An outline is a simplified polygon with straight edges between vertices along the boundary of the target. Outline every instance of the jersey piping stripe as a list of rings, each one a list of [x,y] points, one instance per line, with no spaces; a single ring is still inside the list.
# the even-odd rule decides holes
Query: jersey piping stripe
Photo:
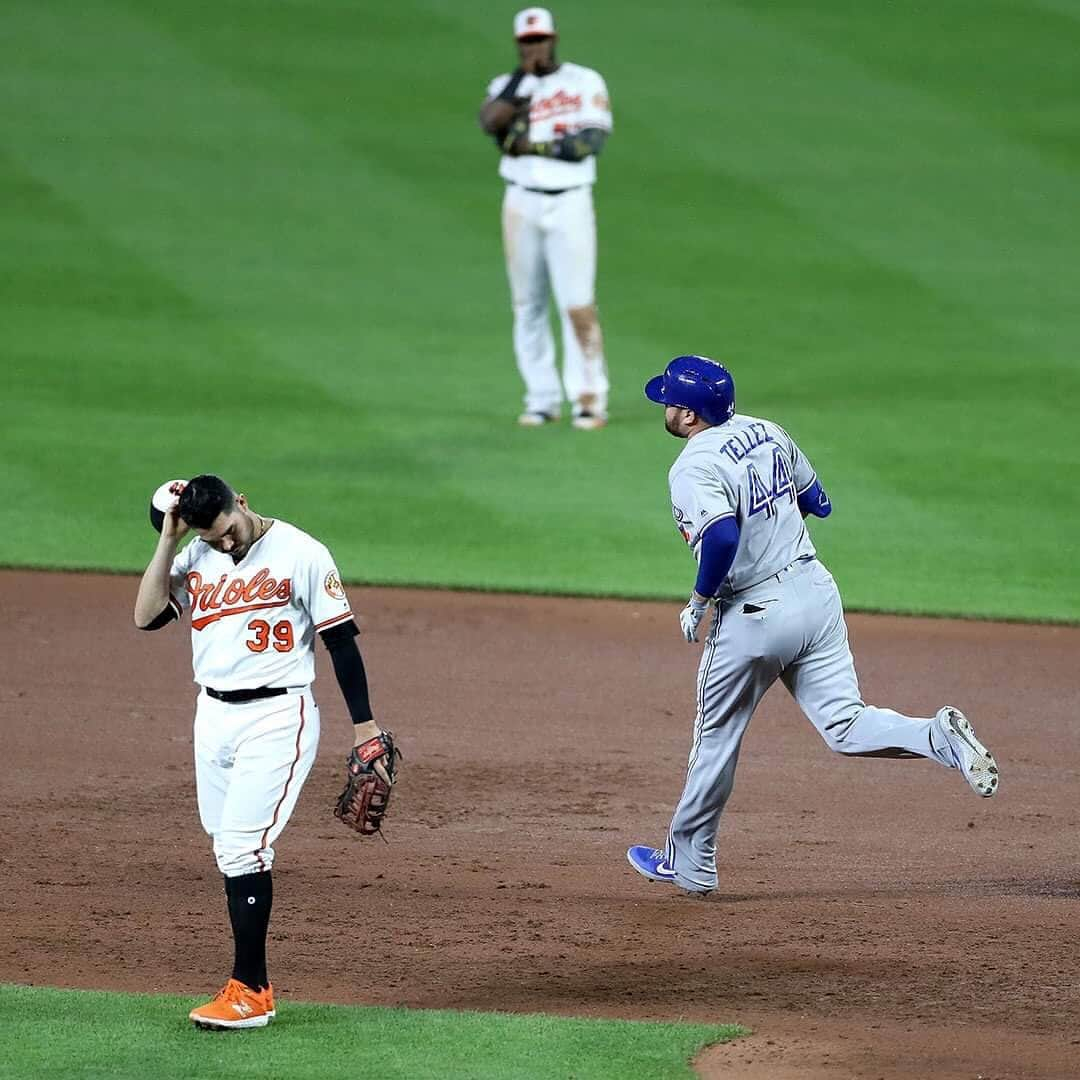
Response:
[[[177,619],[181,617],[183,612],[182,605],[175,597],[170,594],[168,605],[173,611]]]
[[[300,695],[299,699],[300,713],[294,755],[284,787],[282,794],[275,806],[271,821],[264,831],[260,840],[259,849],[254,852],[255,857],[258,862],[260,871],[265,870],[265,865],[260,852],[265,849],[269,833],[276,823],[281,809],[289,790],[301,752],[301,738],[305,724],[304,696]]]
[[[708,659],[704,664],[697,699],[697,714],[695,718],[693,741],[686,774],[688,779],[697,759],[699,752],[704,723],[706,691],[713,660],[718,642],[720,627],[716,625],[710,635],[708,647]],[[672,830],[669,826],[665,855],[668,865],[675,869],[675,844]]]
[[[708,657],[704,664],[700,687],[697,697],[697,714],[695,718],[694,735],[692,747],[687,769],[687,777],[696,763],[703,731],[708,685],[719,636],[720,627],[715,625],[711,632],[708,650]],[[719,611],[714,618],[720,619]]]
[[[797,495],[801,495],[810,489],[817,480],[816,474],[814,474],[809,482],[801,489],[797,490]]]
[[[191,624],[193,630],[201,630],[212,623],[228,616],[243,614],[254,611],[283,607],[290,603],[289,599],[279,601],[248,605],[220,610],[210,615],[201,617],[197,619],[193,618]]]
[[[314,629],[317,632],[353,618],[353,614],[351,610],[340,615],[334,616],[315,625]]]

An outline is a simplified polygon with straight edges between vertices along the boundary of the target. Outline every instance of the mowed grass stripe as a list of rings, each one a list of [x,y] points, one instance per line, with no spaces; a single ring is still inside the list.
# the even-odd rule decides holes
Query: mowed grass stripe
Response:
[[[1071,170],[1080,164],[1080,92],[1075,76],[1076,56],[1080,48],[1080,7],[1075,0],[959,0],[937,5],[858,4],[848,0],[824,0],[812,4],[800,0],[754,7],[752,12],[783,25],[862,66],[870,68],[937,100],[946,109],[966,111],[984,127],[998,130],[1012,141],[1023,143],[1042,154],[1049,165],[1060,164]]]
[[[965,218],[961,191],[984,161],[1060,175],[1060,164],[955,110],[935,116],[935,100],[804,35],[799,11],[775,20],[737,8],[589,9],[564,16],[564,54],[604,70],[616,99],[616,136],[601,162],[601,299],[615,384],[615,424],[596,440],[563,430],[523,433],[511,428],[519,391],[509,354],[509,319],[498,244],[495,157],[472,124],[486,78],[508,62],[507,32],[490,13],[434,1],[366,12],[342,4],[199,4],[182,12],[162,4],[17,5],[6,82],[18,107],[0,119],[0,142],[20,170],[77,211],[86,229],[107,242],[118,282],[145,275],[147,297],[160,288],[167,298],[128,318],[103,301],[100,322],[84,303],[56,307],[48,329],[26,314],[24,288],[1,332],[14,354],[41,358],[32,376],[20,370],[14,392],[55,445],[34,510],[0,538],[0,561],[139,568],[146,540],[125,517],[105,521],[88,493],[99,470],[77,433],[91,423],[94,448],[118,465],[110,481],[134,508],[164,476],[213,468],[235,478],[262,508],[300,522],[332,545],[348,579],[677,597],[693,571],[667,519],[664,473],[676,450],[639,394],[641,381],[675,351],[706,349],[732,360],[744,410],[775,416],[805,445],[834,496],[838,514],[815,531],[853,607],[1067,618],[1080,615],[1060,537],[1076,512],[1061,494],[1070,459],[1066,403],[1077,387],[1060,242],[1029,195],[1001,194],[1022,246],[1021,270],[987,266],[980,223],[998,204],[977,196]],[[1034,471],[1046,478],[1043,528],[1026,537],[984,492],[1022,490]],[[82,364],[74,385],[107,387],[110,412],[89,416],[67,386],[72,359]],[[926,128],[934,135],[908,170],[906,140]],[[1025,273],[1041,300],[1000,298]],[[95,523],[77,545],[61,516]],[[974,143],[972,165],[954,154],[952,139]],[[417,64],[417,34],[437,61]],[[12,428],[9,458],[27,453]],[[1009,433],[997,436],[1005,402]],[[983,277],[964,286],[968,266]]]
[[[534,1080],[565,1077],[580,1080],[626,1077],[659,1078],[693,1077],[689,1059],[707,1044],[731,1040],[744,1032],[734,1025],[672,1024],[438,1011],[279,1003],[279,1017],[266,1029],[220,1033],[196,1031],[185,1016],[195,1001],[186,998],[0,986],[0,1079],[21,1080],[61,1076],[75,1080],[138,1080],[151,1075],[159,1080],[190,1080],[227,1075],[238,1078],[288,1077],[292,1080],[346,1080],[371,1075],[392,1078],[458,1077]]]
[[[792,25],[755,13],[728,14],[729,26],[740,25],[739,47],[724,66],[720,91],[740,83],[756,107],[726,117],[724,144],[710,144],[714,154],[765,183],[812,220],[880,261],[912,272],[931,287],[987,313],[1003,328],[1026,335],[1033,330],[1031,311],[1067,321],[1074,334],[1080,323],[1071,300],[1077,268],[1075,246],[1048,205],[1074,218],[1080,205],[1074,174],[964,111],[951,107],[920,88],[894,81],[889,72],[820,47]],[[980,36],[998,33],[990,18],[969,27],[976,48]],[[779,55],[786,58],[783,81],[762,76]],[[1068,342],[1058,342],[1062,352],[1045,357],[1060,362],[1069,357]]]

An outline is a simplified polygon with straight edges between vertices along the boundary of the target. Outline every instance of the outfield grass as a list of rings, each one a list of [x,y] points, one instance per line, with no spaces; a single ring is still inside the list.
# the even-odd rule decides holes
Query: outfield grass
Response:
[[[487,79],[510,61],[508,21],[515,7],[414,0],[393,3],[116,0],[8,0],[0,55],[0,350],[4,422],[0,431],[0,564],[140,569],[151,551],[144,504],[159,481],[208,469],[225,474],[264,512],[291,518],[329,543],[348,580],[671,597],[687,593],[693,570],[670,521],[664,475],[676,449],[639,387],[677,351],[707,351],[733,366],[742,411],[772,416],[790,429],[815,463],[837,510],[814,534],[853,608],[1078,620],[1080,579],[1072,554],[1080,520],[1072,475],[1080,460],[1075,412],[1080,396],[1080,259],[1073,234],[1080,215],[1080,21],[1072,4],[961,0],[941,6],[819,0],[759,5],[598,1],[562,11],[563,55],[600,68],[610,83],[617,129],[600,165],[600,296],[614,386],[612,427],[599,433],[514,428],[519,400],[498,234],[496,156],[472,119]]]
[[[31,1080],[45,1077],[78,1080],[194,1080],[204,1078],[319,1080],[354,1080],[358,1077],[525,1080],[633,1077],[643,1080],[694,1076],[689,1060],[706,1044],[727,1041],[743,1032],[734,1026],[603,1021],[529,1016],[279,1003],[279,1017],[266,1029],[221,1033],[196,1031],[185,1016],[195,1002],[185,998],[0,986],[0,1079]]]

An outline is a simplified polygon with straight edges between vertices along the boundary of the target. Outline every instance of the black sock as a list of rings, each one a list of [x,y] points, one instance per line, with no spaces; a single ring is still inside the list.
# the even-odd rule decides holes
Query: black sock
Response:
[[[266,940],[272,904],[272,879],[270,871],[225,878],[225,887],[235,946],[235,957],[232,977],[255,989],[262,989],[269,985],[266,964]]]

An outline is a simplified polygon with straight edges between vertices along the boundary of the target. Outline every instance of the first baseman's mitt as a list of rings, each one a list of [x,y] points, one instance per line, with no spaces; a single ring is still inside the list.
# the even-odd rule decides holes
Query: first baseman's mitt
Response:
[[[353,748],[347,759],[347,778],[345,787],[336,804],[334,814],[348,827],[364,835],[372,835],[379,832],[388,807],[392,787],[396,780],[398,762],[401,756],[389,731],[380,734]]]

